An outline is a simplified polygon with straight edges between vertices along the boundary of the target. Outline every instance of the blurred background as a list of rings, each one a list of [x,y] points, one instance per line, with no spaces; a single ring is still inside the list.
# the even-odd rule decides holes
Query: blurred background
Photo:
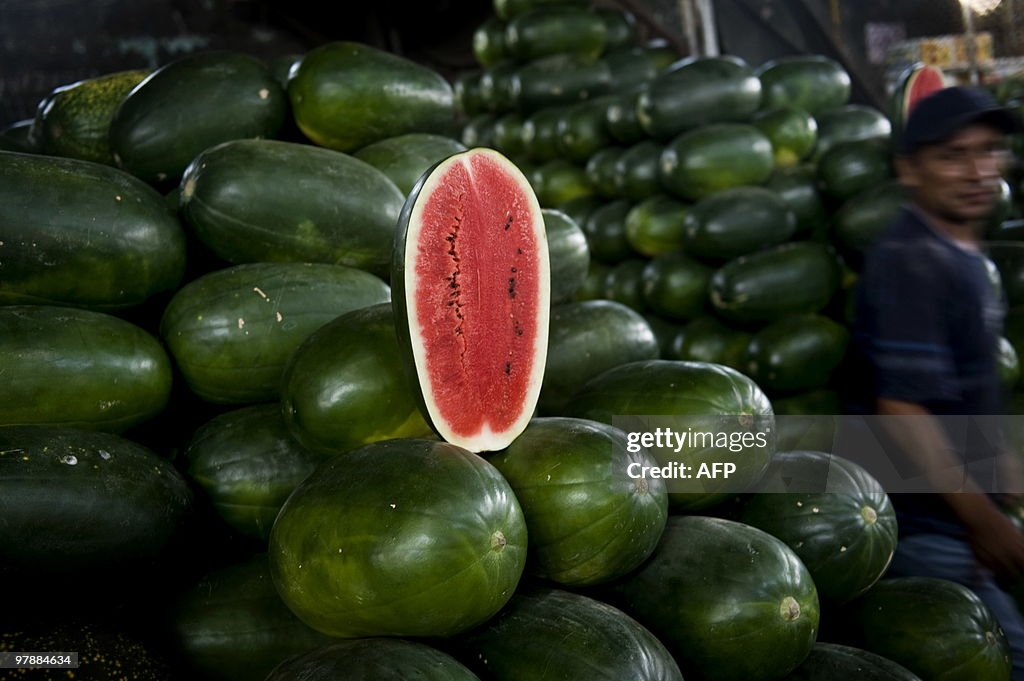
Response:
[[[39,100],[57,86],[119,70],[158,66],[191,51],[224,48],[241,50],[266,59],[302,52],[331,40],[357,40],[427,63],[447,76],[473,68],[472,33],[493,11],[488,0],[385,0],[329,3],[310,0],[0,0],[0,127],[32,116]],[[786,54],[811,53],[825,54],[841,61],[854,79],[854,101],[879,105],[892,76],[905,63],[920,60],[938,64],[949,72],[970,67],[962,35],[970,28],[977,32],[977,63],[984,80],[1020,71],[1019,56],[1024,48],[1024,0],[602,0],[594,4],[627,9],[635,15],[646,36],[666,39],[682,54],[706,53],[709,47],[740,56],[755,64]]]

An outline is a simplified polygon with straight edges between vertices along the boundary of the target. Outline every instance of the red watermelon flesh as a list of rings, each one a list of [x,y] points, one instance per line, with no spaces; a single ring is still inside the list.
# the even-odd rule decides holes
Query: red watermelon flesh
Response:
[[[920,100],[937,91],[946,87],[945,78],[942,71],[936,67],[923,64],[916,64],[902,74],[893,93],[894,108],[892,121],[894,129],[901,131],[913,109]]]
[[[539,204],[525,177],[511,162],[492,150],[476,149],[453,156],[436,166],[412,193],[401,221],[397,246],[401,251],[402,282],[392,281],[396,288],[395,306],[403,305],[416,377],[429,421],[445,440],[473,451],[491,451],[504,448],[525,428],[535,408],[545,364],[550,289],[547,244]]]

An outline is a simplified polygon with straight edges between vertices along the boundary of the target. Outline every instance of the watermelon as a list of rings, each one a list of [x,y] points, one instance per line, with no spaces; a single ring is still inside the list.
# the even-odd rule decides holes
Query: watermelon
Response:
[[[513,164],[493,150],[475,149],[448,158],[421,179],[406,203],[399,221],[392,271],[393,300],[399,340],[427,418],[442,438],[472,451],[501,450],[526,427],[538,399],[545,365],[550,299],[550,269],[543,214],[525,178]]]
[[[648,323],[654,333],[659,349],[659,359],[675,359],[672,355],[672,347],[675,339],[683,329],[683,324],[670,320],[664,318],[656,314],[648,312],[644,314],[644,318]]]
[[[578,197],[557,205],[557,210],[563,212],[574,222],[582,228],[593,212],[598,208],[602,206],[604,202],[594,195],[587,195]]]
[[[841,142],[871,140],[888,141],[891,135],[892,127],[888,118],[881,112],[871,107],[851,104],[822,114],[817,118],[818,126],[818,141],[814,152],[815,159],[819,159],[832,147]]]
[[[475,30],[472,39],[472,49],[478,63],[485,68],[493,66],[510,57],[505,37],[506,33],[506,24],[497,17],[490,17]]]
[[[265,681],[334,681],[341,679],[348,681],[405,681],[413,679],[417,681],[479,681],[478,677],[449,655],[421,643],[401,639],[370,638],[358,640],[339,641],[284,661],[267,676]]]
[[[761,187],[737,187],[723,190],[700,200],[687,212],[683,222],[683,249],[688,255],[711,261],[724,261],[778,245],[790,239],[796,230],[796,218],[776,192]]]
[[[818,162],[818,172],[821,185],[825,192],[838,200],[845,201],[868,189],[886,182],[891,174],[891,152],[887,145],[876,140],[864,140],[837,143],[821,156]]]
[[[120,104],[110,124],[108,143],[118,166],[150,183],[177,183],[186,167],[202,151],[220,143],[238,139],[275,137],[287,115],[287,99],[279,84],[264,64],[254,57],[237,52],[213,51],[184,56],[158,69],[135,87]]]
[[[663,43],[652,45],[617,49],[606,54],[603,58],[611,73],[612,91],[617,92],[633,89],[654,79],[659,73],[677,59],[676,52]]]
[[[585,236],[579,226],[564,213],[551,209],[542,210],[547,238],[551,271],[551,305],[570,301],[586,279],[590,258]]]
[[[214,271],[191,282],[177,292],[165,310],[161,322],[161,334],[191,390],[207,401],[226,404],[238,404],[274,400],[280,396],[282,374],[289,358],[299,345],[315,331],[342,314],[365,307],[391,301],[388,285],[368,272],[338,265],[294,263],[252,263]]]
[[[391,180],[404,195],[408,195],[421,175],[438,162],[449,156],[466,150],[465,146],[456,140],[438,135],[419,133],[411,133],[406,135],[385,139],[362,148],[354,156],[379,170]]]
[[[290,356],[281,383],[281,408],[289,430],[303,446],[322,454],[338,453],[368,443],[399,437],[427,436],[429,429],[416,405],[415,392],[403,367],[391,306],[385,303],[356,310],[338,317],[309,336]]]
[[[322,458],[302,446],[289,434],[278,403],[243,408],[219,415],[195,431],[184,453],[188,474],[203,490],[224,522],[240,534],[265,543],[278,512],[289,495],[317,466]]]
[[[738,186],[762,184],[771,176],[774,163],[771,142],[762,132],[750,125],[730,123],[721,123],[703,127],[681,135],[666,146],[661,158],[660,176],[663,184],[670,192],[687,200],[697,200],[718,191]]]
[[[838,62],[820,55],[802,55],[782,58],[767,62],[759,68],[756,75],[761,79],[763,94],[762,108],[769,110],[784,106],[794,106],[804,109],[814,116],[826,111],[846,104],[850,97],[851,89],[850,76]]]
[[[460,140],[465,147],[473,147],[482,146],[486,147],[493,146],[494,140],[494,128],[496,120],[495,115],[485,113],[474,117],[468,121],[461,131]]]
[[[625,220],[631,209],[631,204],[624,200],[618,200],[604,205],[593,211],[583,226],[583,230],[588,242],[591,254],[595,259],[608,263],[615,263],[623,261],[633,253],[626,235]]]
[[[1024,303],[1024,242],[1018,241],[1001,241],[986,243],[986,254],[998,268],[1007,304],[1013,306]]]
[[[611,51],[628,48],[636,42],[638,32],[636,18],[631,12],[623,10],[610,8],[598,8],[593,11],[601,18],[605,25],[606,31],[605,49]]]
[[[860,266],[864,255],[876,237],[885,231],[898,216],[906,199],[906,189],[897,181],[893,180],[864,191],[845,202],[833,218],[833,241],[839,248],[848,264],[856,268]]]
[[[834,448],[836,432],[839,416],[843,411],[842,402],[837,392],[831,389],[818,389],[773,399],[772,405],[776,415],[777,439],[777,449],[782,452],[791,451],[810,451],[831,452]]]
[[[1004,390],[1009,391],[1013,390],[1019,382],[1021,374],[1021,370],[1019,356],[1016,350],[1007,338],[1001,337],[999,342],[997,358],[999,373]]]
[[[606,264],[596,260],[592,259],[590,263],[587,275],[582,286],[578,290],[574,299],[579,302],[604,298],[605,284],[608,274],[612,271],[612,266]]]
[[[648,360],[620,365],[604,372],[582,385],[570,402],[567,415],[612,424],[630,432],[641,429],[652,433],[657,426],[680,432],[714,433],[712,437],[701,436],[667,444],[665,440],[650,449],[661,466],[686,465],[690,478],[676,476],[669,481],[670,502],[676,509],[691,510],[707,508],[745,489],[761,476],[774,449],[774,420],[769,400],[754,382],[737,371],[724,366],[695,362]],[[703,464],[716,464],[737,463],[735,471],[728,478],[696,476]],[[747,442],[740,455],[726,443],[727,439]]]
[[[652,259],[645,267],[643,274],[643,295],[647,307],[657,314],[667,318],[679,321],[688,321],[699,317],[704,311],[708,295],[708,283],[714,270],[681,253],[666,253]]]
[[[375,636],[452,636],[487,621],[511,598],[525,566],[527,534],[522,511],[508,483],[495,468],[477,455],[451,444],[422,439],[397,439],[369,445],[331,458],[300,485],[283,506],[270,536],[270,565],[275,586],[288,607],[308,625],[329,635],[348,638]]]
[[[673,253],[683,250],[686,217],[688,212],[688,206],[664,194],[657,194],[635,205],[626,216],[625,224],[626,236],[633,250],[640,254],[652,257],[664,254]]]
[[[773,391],[804,391],[822,387],[827,384],[844,358],[850,334],[844,326],[820,315],[793,315],[777,320],[757,332],[750,341],[745,358],[745,372],[763,388]]]
[[[527,153],[523,136],[523,127],[525,123],[523,116],[517,112],[509,112],[495,119],[493,126],[493,146],[507,156],[514,157]]]
[[[557,123],[557,147],[566,158],[577,163],[585,163],[596,153],[614,142],[606,131],[605,116],[609,98],[601,97],[571,107],[565,110]]]
[[[539,400],[541,412],[550,415],[561,415],[570,405],[570,399],[581,384],[609,369],[629,362],[658,358],[658,349],[654,335],[646,321],[638,313],[619,303],[607,300],[590,300],[561,305],[552,309],[546,371]]]
[[[941,69],[935,66],[921,63],[916,63],[906,69],[898,78],[891,94],[890,107],[890,119],[897,136],[901,134],[913,109],[920,100],[946,87],[946,79]]]
[[[880,581],[865,594],[850,604],[843,614],[851,626],[852,644],[898,663],[925,681],[1007,681],[1011,680],[1011,657],[1006,637],[992,613],[973,591],[957,583],[929,577],[903,577]]]
[[[715,317],[708,315],[697,319],[686,325],[673,341],[671,359],[719,364],[738,369],[744,368],[744,357],[752,334],[725,325]]]
[[[205,575],[182,596],[173,609],[173,639],[179,652],[190,669],[203,677],[223,681],[246,681],[263,678],[282,661],[328,644],[330,639],[302,623],[284,604],[274,588],[266,555],[260,554],[241,562],[227,566]]]
[[[557,54],[534,60],[521,67],[511,78],[509,91],[518,108],[526,112],[533,112],[543,108],[580,102],[607,93],[611,86],[611,74],[607,63],[601,60],[593,61],[573,55]]]
[[[111,122],[121,102],[148,74],[144,69],[114,73],[77,82],[57,88],[49,95],[50,103],[40,113],[40,150],[47,155],[61,156],[110,165],[114,165],[114,159],[108,141],[108,136]]]
[[[545,579],[571,586],[585,586],[607,582],[634,570],[653,552],[667,520],[667,495],[664,480],[641,478],[640,469],[657,465],[647,449],[627,442],[627,433],[608,425],[580,419],[560,418],[535,418],[518,439],[489,460],[508,481],[520,503],[526,521],[533,572]]]
[[[636,105],[639,94],[646,86],[642,85],[613,95],[606,111],[606,127],[611,136],[622,144],[633,144],[643,141],[647,136],[636,114]]]
[[[822,599],[839,603],[846,602],[867,591],[884,573],[890,564],[897,542],[896,516],[889,499],[879,482],[858,465],[840,457],[813,451],[776,452],[768,470],[757,487],[758,491],[744,504],[740,517],[741,522],[757,527],[782,540],[797,554],[808,569]]]
[[[917,676],[900,665],[876,654],[863,650],[841,645],[817,642],[803,663],[782,681],[921,681]]]
[[[809,164],[785,169],[777,169],[764,186],[776,192],[794,215],[796,220],[796,231],[794,236],[813,235],[828,228],[825,206],[817,186],[817,175],[814,167]]]
[[[481,76],[479,93],[480,99],[485,109],[493,113],[502,113],[514,108],[514,92],[512,88],[514,76],[518,72],[519,66],[517,62],[510,60],[504,60],[484,70]]]
[[[749,66],[733,57],[697,57],[680,63],[658,76],[640,94],[637,101],[637,116],[643,129],[652,137],[666,140],[688,130],[713,123],[744,122],[757,111],[761,101],[761,83]]]
[[[485,678],[494,681],[565,681],[569,680],[608,681],[682,681],[683,677],[665,646],[646,629],[624,613],[609,605],[578,594],[547,588],[532,588],[517,594],[506,610],[484,627],[459,641],[458,646],[467,662]]]
[[[317,47],[306,54],[293,72],[288,85],[288,93],[296,123],[302,132],[318,145],[346,152],[355,150],[379,140],[415,132],[442,132],[454,120],[454,97],[450,84],[436,72],[399,56],[355,42],[334,42]]]
[[[659,165],[664,147],[659,143],[652,141],[643,141],[627,149],[616,161],[613,170],[613,181],[617,195],[635,201],[641,200],[656,195],[664,190],[659,179]]]
[[[482,77],[482,71],[464,72],[453,81],[453,95],[457,111],[465,116],[469,117],[484,113],[486,108],[480,93],[480,84]]]
[[[584,9],[569,6],[541,8],[522,14],[509,21],[505,34],[505,47],[513,57],[522,61],[528,61],[551,55],[567,54],[595,60],[604,51],[607,37],[605,22],[601,17]]]
[[[619,191],[616,185],[616,168],[618,160],[625,153],[626,149],[619,147],[610,146],[596,152],[588,159],[585,170],[589,183],[604,197],[614,198],[619,196]]]
[[[562,120],[563,114],[567,112],[569,108],[553,107],[540,110],[524,119],[521,129],[522,145],[525,152],[533,161],[544,162],[559,159],[561,155],[559,144],[559,126]]]
[[[614,266],[605,279],[603,297],[608,300],[620,303],[629,307],[635,311],[642,313],[646,311],[646,302],[644,296],[644,272],[648,262],[638,258],[631,258],[621,262]]]
[[[708,681],[773,681],[786,676],[804,660],[815,642],[819,621],[819,600],[811,575],[788,546],[760,530],[737,522],[709,517],[671,517],[662,540],[650,561],[619,584],[616,591],[626,612],[637,618],[665,643],[688,678],[693,677]]]
[[[774,159],[776,168],[790,168],[807,158],[813,150],[817,141],[817,122],[807,111],[794,107],[786,107],[758,113],[752,123],[767,136],[772,143]]]
[[[557,159],[548,162],[536,169],[533,174],[533,186],[540,204],[546,207],[556,206],[580,197],[594,194],[595,190],[591,185],[583,168],[563,159]]]

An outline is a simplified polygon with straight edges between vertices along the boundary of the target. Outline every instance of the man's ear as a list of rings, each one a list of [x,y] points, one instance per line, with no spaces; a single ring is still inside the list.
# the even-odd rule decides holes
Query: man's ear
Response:
[[[903,155],[897,155],[894,159],[894,165],[897,177],[902,185],[906,187],[915,187],[920,186],[920,179],[916,163],[911,157]]]

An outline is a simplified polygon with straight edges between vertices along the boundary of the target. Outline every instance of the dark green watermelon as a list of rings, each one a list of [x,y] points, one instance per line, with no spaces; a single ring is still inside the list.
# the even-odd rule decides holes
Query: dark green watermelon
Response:
[[[684,246],[685,223],[688,210],[688,206],[665,194],[658,194],[642,201],[634,206],[627,215],[625,225],[627,239],[635,252],[651,257],[682,251]]]
[[[687,212],[683,222],[683,249],[688,255],[713,262],[721,262],[769,248],[784,243],[792,237],[796,229],[796,218],[777,193],[763,187],[736,187],[723,190],[700,200]]]
[[[727,326],[713,316],[709,315],[698,318],[686,325],[673,341],[671,359],[721,364],[739,370],[744,368],[743,360],[751,337],[750,333]]]
[[[714,270],[681,253],[667,253],[653,258],[646,266],[643,273],[643,292],[645,303],[650,310],[666,318],[678,321],[687,321],[699,317],[706,309],[708,284]]]
[[[478,677],[449,655],[421,643],[393,638],[365,638],[355,640],[339,641],[284,661],[266,677],[267,681],[371,681],[479,681]]]
[[[885,658],[867,651],[840,645],[825,643],[816,643],[803,663],[782,681],[921,681],[918,677],[903,667]]]
[[[781,58],[767,62],[758,69],[757,74],[761,80],[763,91],[762,108],[773,109],[782,106],[795,106],[803,108],[814,116],[847,103],[851,90],[850,76],[838,62],[820,55],[801,55]]]
[[[845,327],[822,315],[792,315],[775,321],[757,332],[748,345],[745,357],[745,370],[762,388],[772,391],[805,391],[825,386],[839,367],[845,355],[850,335]]]

